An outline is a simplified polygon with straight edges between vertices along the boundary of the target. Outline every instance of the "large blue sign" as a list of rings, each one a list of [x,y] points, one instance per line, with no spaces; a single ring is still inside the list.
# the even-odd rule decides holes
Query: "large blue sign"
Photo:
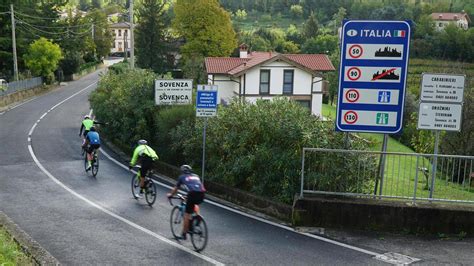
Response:
[[[409,22],[403,21],[344,21],[342,29],[341,54],[336,129],[341,131],[385,133],[398,133],[402,127],[403,111],[409,51],[409,44],[411,28]]]

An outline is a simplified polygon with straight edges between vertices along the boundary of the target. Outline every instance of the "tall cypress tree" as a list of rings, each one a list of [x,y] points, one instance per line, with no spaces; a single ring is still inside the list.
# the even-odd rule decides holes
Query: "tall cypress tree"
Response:
[[[168,69],[167,56],[169,50],[167,49],[166,26],[169,20],[166,15],[165,8],[165,4],[163,0],[144,0],[138,11],[138,24],[136,28],[136,42],[135,47],[137,55],[137,65],[143,68],[148,68],[157,73],[163,73]]]
[[[319,29],[319,27],[317,19],[314,13],[315,12],[311,12],[310,16],[309,16],[304,25],[303,33],[305,38],[309,39],[317,36]]]

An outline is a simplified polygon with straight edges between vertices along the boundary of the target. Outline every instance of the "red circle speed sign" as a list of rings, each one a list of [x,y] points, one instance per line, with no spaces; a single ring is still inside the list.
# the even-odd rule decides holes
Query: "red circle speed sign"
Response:
[[[356,44],[349,46],[349,56],[354,59],[361,57],[363,53],[363,49],[361,45]]]
[[[360,95],[358,91],[354,89],[350,89],[346,91],[345,96],[345,97],[347,101],[352,103],[356,102],[359,98]]]
[[[361,70],[359,68],[355,67],[350,67],[352,68],[349,68],[346,74],[349,80],[354,81],[358,80],[361,76]]]
[[[348,124],[353,124],[358,120],[358,116],[356,112],[352,111],[349,111],[344,114],[344,121]]]

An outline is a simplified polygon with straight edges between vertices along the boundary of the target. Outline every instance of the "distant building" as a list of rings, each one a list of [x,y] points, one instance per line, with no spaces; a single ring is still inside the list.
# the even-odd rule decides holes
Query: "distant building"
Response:
[[[122,52],[126,51],[125,50],[129,51],[130,49],[130,23],[126,22],[121,22],[119,23],[115,23],[110,25],[109,27],[111,31],[114,40],[112,44],[111,53]]]
[[[466,30],[469,28],[469,23],[471,23],[471,21],[468,15],[468,14],[463,11],[460,13],[433,13],[432,12],[431,17],[435,23],[435,26],[436,30],[443,30],[448,24],[453,23],[458,27],[463,29]]]
[[[81,17],[85,17],[87,14],[87,12],[76,9],[65,9],[59,12],[60,19],[64,19],[71,18],[75,17],[79,15]]]
[[[244,44],[240,46],[240,57],[209,57],[205,59],[205,64],[208,77],[208,83],[218,85],[218,93],[221,103],[225,103],[229,101],[234,97],[242,98],[250,102],[254,102],[259,99],[270,100],[275,97],[284,96],[293,99],[310,110],[312,114],[319,116],[322,114],[322,94],[327,92],[327,82],[323,80],[322,73],[336,70],[326,54],[282,54],[274,52],[247,52],[247,46]]]

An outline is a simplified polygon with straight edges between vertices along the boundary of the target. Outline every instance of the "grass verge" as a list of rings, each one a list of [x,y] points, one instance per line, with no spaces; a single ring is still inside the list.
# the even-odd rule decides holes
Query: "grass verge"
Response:
[[[4,229],[0,226],[0,265],[4,266],[11,265],[33,265],[30,258],[23,252],[20,247]]]

